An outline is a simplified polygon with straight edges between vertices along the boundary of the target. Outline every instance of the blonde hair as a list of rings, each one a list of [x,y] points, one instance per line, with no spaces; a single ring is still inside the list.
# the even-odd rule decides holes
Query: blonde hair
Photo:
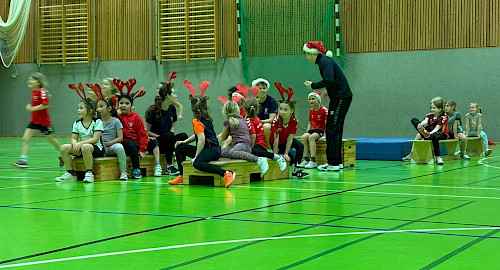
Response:
[[[431,103],[435,105],[438,109],[441,109],[441,114],[445,113],[444,112],[444,100],[440,97],[434,97],[431,101]]]
[[[113,82],[113,78],[107,77],[103,79],[103,81],[107,81],[110,86],[112,90],[112,95],[118,94],[119,92],[118,88],[117,87]]]
[[[230,102],[225,103],[222,109],[222,114],[224,118],[225,119],[229,119],[229,124],[231,129],[235,129],[238,128],[239,124],[239,120],[235,118],[240,116],[239,111],[239,107],[237,103],[233,101],[228,101]]]
[[[472,106],[476,106],[474,107],[478,108],[478,112],[482,114],[482,110],[481,107],[479,107],[478,103],[474,102],[471,102],[469,106],[469,107]]]

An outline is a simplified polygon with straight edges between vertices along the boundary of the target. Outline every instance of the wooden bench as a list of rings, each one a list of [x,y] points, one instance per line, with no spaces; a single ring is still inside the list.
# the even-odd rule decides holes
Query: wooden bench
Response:
[[[93,170],[95,181],[100,181],[115,180],[119,179],[121,173],[117,157],[102,157],[98,158],[94,158],[92,171]],[[145,157],[140,159],[140,166],[143,177],[153,176],[154,172],[155,163],[153,155],[146,155]],[[80,179],[86,170],[84,165],[83,158],[76,158],[72,160],[73,169],[77,172]],[[127,157],[127,173],[130,175],[132,168],[131,164],[130,157]],[[166,169],[164,158],[161,158],[162,168]]]
[[[434,153],[432,144],[432,140],[409,140],[409,142],[413,143],[412,159],[412,163],[423,164],[434,164]],[[439,143],[445,146],[444,148],[440,147],[446,151],[441,151],[441,153],[446,153],[448,158],[448,159],[452,159],[456,158],[455,154],[454,154],[458,144],[458,139],[449,139],[447,140],[440,140]]]
[[[231,185],[242,184],[247,184],[254,181],[263,181],[283,179],[289,179],[289,165],[284,171],[280,171],[278,163],[273,160],[268,160],[269,168],[265,176],[261,180],[260,173],[260,168],[256,163],[243,160],[223,158],[209,163],[216,165],[225,170],[233,171],[236,175],[235,179]],[[190,161],[183,161],[184,178],[183,183],[188,184],[213,183],[213,186],[225,186],[225,181],[223,177],[218,175],[200,171],[194,168]]]
[[[343,159],[343,163],[345,167],[350,166],[354,166],[356,161],[356,144],[357,140],[355,139],[342,139],[343,145],[343,149],[342,147],[341,152]],[[317,147],[316,154],[316,159],[318,164],[323,164],[327,162],[326,155],[326,141],[317,141],[316,143]]]
[[[468,156],[479,156],[483,154],[484,152],[483,144],[482,143],[482,139],[479,137],[467,137],[466,139],[467,141],[466,152]]]

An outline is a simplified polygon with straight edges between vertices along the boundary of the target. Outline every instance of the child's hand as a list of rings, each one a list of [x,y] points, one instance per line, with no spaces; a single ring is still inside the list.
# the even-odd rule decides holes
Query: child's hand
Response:
[[[179,115],[178,118],[179,121],[183,120],[183,116],[181,115]]]
[[[324,136],[323,136],[319,138],[318,141],[326,141],[326,137]]]
[[[33,106],[31,104],[27,104],[25,108],[27,111],[32,112],[33,110]]]
[[[312,86],[310,85],[312,85],[312,81],[305,81],[304,84],[307,88],[312,90]]]
[[[145,157],[145,153],[143,152],[139,152],[139,154],[140,158],[144,158]]]
[[[81,148],[82,144],[83,143],[79,142],[75,144],[74,143],[73,148],[74,152],[78,154],[81,154]]]
[[[186,142],[182,141],[177,141],[174,146],[175,149],[179,144],[183,144]]]
[[[106,147],[108,147],[112,145],[110,142],[103,142],[103,145]]]
[[[283,155],[283,157],[286,161],[290,161],[292,159],[287,155]]]

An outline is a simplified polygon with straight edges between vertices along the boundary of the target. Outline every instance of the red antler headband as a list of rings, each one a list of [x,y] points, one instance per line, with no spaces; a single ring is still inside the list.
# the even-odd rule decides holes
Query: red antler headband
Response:
[[[73,84],[69,84],[68,86],[69,88],[74,90],[83,101],[86,102],[93,110],[95,107],[89,100],[91,99],[87,99],[85,91],[82,83],[80,81],[78,84],[78,87]]]
[[[124,82],[120,79],[113,79],[113,83],[118,89],[122,97],[123,96],[129,96],[133,99],[132,100],[145,95],[146,93],[143,89],[145,88],[141,87],[138,89],[133,93],[131,93],[133,88],[134,87],[136,83],[136,79],[135,78],[131,78],[126,82]],[[127,89],[127,93],[125,94],[123,90],[124,85]]]
[[[172,80],[176,78],[177,76],[176,74],[178,73],[175,71],[173,71],[169,74],[167,84],[171,86],[172,86]]]
[[[200,90],[200,96],[204,96],[206,90],[210,84],[210,82],[208,81],[204,81],[197,85]],[[192,96],[196,96],[196,90],[193,86],[192,82],[185,80],[184,83],[185,87],[189,90],[192,95]]]
[[[290,87],[289,87],[286,89],[283,87],[281,83],[277,82],[273,83],[279,92],[281,96],[283,101],[287,100],[290,101],[292,96],[293,96],[294,92],[292,88]],[[287,99],[285,99],[284,94],[286,93],[288,97]]]

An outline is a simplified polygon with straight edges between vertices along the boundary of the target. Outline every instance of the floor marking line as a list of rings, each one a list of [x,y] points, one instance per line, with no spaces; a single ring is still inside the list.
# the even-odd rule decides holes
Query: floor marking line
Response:
[[[17,186],[5,187],[1,187],[0,190],[11,189],[17,188],[21,188],[35,186],[43,185],[54,184],[52,183],[41,183],[37,184],[33,184],[25,185]]]
[[[391,184],[384,184],[384,186],[394,186],[415,187],[421,187],[442,188],[458,189],[479,190],[499,190],[500,192],[500,188],[475,187],[463,186],[453,186],[433,185],[429,185],[407,184],[393,184],[389,183]],[[371,184],[373,183],[365,182],[352,182],[330,181],[318,181],[315,180],[311,181],[304,181],[302,182],[311,183],[329,183],[338,184],[336,183],[345,184],[358,184],[362,185]],[[490,178],[489,179],[500,177],[500,175]]]
[[[5,268],[9,268],[22,266],[35,265],[58,262],[76,260],[111,256],[147,252],[191,247],[224,244],[259,241],[292,239],[301,238],[340,236],[373,234],[405,233],[422,232],[451,231],[489,230],[499,230],[500,227],[487,227],[485,228],[451,228],[429,229],[392,230],[378,231],[370,231],[366,232],[364,231],[340,233],[319,234],[303,235],[290,236],[272,237],[251,238],[206,242],[176,245],[142,249],[123,251],[105,253],[71,257],[65,258],[46,260],[32,262],[22,263],[0,266],[0,269]]]

